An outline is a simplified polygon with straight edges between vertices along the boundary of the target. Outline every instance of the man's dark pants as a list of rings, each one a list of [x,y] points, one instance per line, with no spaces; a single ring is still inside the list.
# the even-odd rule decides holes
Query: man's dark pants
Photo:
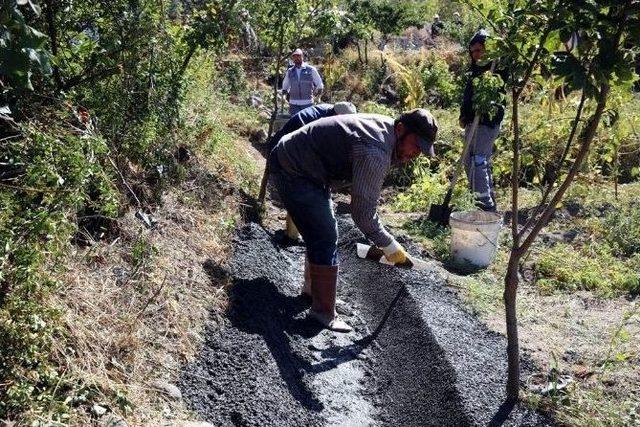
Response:
[[[307,178],[291,174],[282,169],[275,153],[271,153],[269,161],[273,181],[288,212],[303,238],[305,243],[308,258],[310,263],[318,265],[338,265],[337,250],[337,225],[332,206],[330,189]]]

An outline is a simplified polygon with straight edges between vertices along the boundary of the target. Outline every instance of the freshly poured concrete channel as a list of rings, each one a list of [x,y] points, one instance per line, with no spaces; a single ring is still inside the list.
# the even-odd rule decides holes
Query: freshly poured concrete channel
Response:
[[[238,232],[230,271],[234,284],[229,290],[230,308],[227,318],[210,333],[198,359],[185,368],[180,386],[187,402],[203,419],[218,426],[384,426],[551,425],[550,421],[536,413],[523,408],[515,408],[505,420],[502,408],[506,369],[504,337],[489,331],[463,308],[457,297],[444,286],[444,280],[435,270],[423,272],[397,269],[356,258],[355,243],[364,239],[347,217],[340,217],[341,280],[338,292],[341,303],[338,308],[355,328],[352,334],[336,334],[321,330],[303,316],[308,305],[298,297],[302,282],[303,247],[281,247],[274,236],[255,224],[248,224]],[[213,274],[222,274],[213,267]]]

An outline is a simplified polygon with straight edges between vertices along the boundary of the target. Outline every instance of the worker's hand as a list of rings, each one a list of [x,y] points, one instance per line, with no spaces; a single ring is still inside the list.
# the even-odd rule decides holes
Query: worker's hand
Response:
[[[381,248],[387,260],[388,261],[394,264],[402,264],[407,262],[408,256],[404,248],[394,239],[391,244],[385,247]]]

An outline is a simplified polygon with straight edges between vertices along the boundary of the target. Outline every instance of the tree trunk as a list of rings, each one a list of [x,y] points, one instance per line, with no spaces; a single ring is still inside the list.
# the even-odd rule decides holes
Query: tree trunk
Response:
[[[511,404],[517,402],[519,398],[519,383],[520,381],[518,327],[517,323],[516,302],[517,289],[519,284],[518,267],[521,256],[518,251],[512,250],[509,260],[505,282],[504,298],[506,318],[507,339],[508,376],[506,389],[507,399]]]
[[[278,111],[278,94],[279,72],[279,66],[276,66],[276,71],[274,79],[273,90],[273,109],[270,120],[269,124],[268,135],[269,139],[272,135],[275,121]]]
[[[364,63],[361,50],[360,43],[358,40],[356,44],[357,46],[357,50],[359,63],[362,65],[364,64]]]
[[[275,122],[278,112],[278,88],[280,73],[280,63],[282,60],[285,46],[283,17],[281,15],[278,23],[280,30],[278,40],[278,45],[274,67],[273,101],[273,109],[269,125],[268,138],[271,138],[273,131]]]
[[[195,42],[190,48],[184,60],[178,73],[178,78],[181,79],[185,72],[190,62],[190,61],[197,50],[198,46]]]
[[[56,10],[54,5],[55,1],[50,0],[45,3],[46,5],[46,10],[47,28],[51,46],[51,52],[54,57],[57,57],[58,53],[58,49],[57,32],[55,24],[55,16]],[[63,85],[60,73],[59,65],[54,64],[52,68],[52,72],[55,83],[58,90],[61,90]]]
[[[365,64],[367,65],[369,64],[368,57],[368,41],[366,38],[364,44],[364,48]]]

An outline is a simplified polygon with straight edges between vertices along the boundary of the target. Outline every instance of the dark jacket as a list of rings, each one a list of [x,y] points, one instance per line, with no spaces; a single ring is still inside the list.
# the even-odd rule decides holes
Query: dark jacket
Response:
[[[282,137],[271,153],[271,164],[274,171],[282,171],[290,176],[303,178],[322,188],[329,187],[334,181],[346,181],[351,183],[351,214],[355,223],[365,235],[379,247],[388,246],[394,240],[380,222],[376,209],[385,177],[391,166],[395,153],[396,144],[395,123],[393,118],[375,114],[344,114],[320,119]]]
[[[295,131],[299,129],[305,125],[321,118],[333,116],[335,115],[334,105],[330,104],[318,104],[304,109],[292,116],[282,128],[272,136],[269,147],[270,151],[278,142],[283,136]]]
[[[491,64],[489,63],[483,66],[473,63],[470,68],[469,74],[469,78],[466,83],[463,94],[463,99],[460,111],[460,119],[467,125],[472,123],[475,115],[473,110],[473,106],[472,102],[473,98],[473,91],[472,80],[483,73],[490,70]],[[487,115],[482,115],[479,124],[494,128],[500,124],[504,117],[504,110],[505,104],[500,105],[497,112],[491,121]],[[500,75],[505,83],[508,77],[507,69],[498,69],[493,73]],[[504,94],[504,86],[502,90]]]

